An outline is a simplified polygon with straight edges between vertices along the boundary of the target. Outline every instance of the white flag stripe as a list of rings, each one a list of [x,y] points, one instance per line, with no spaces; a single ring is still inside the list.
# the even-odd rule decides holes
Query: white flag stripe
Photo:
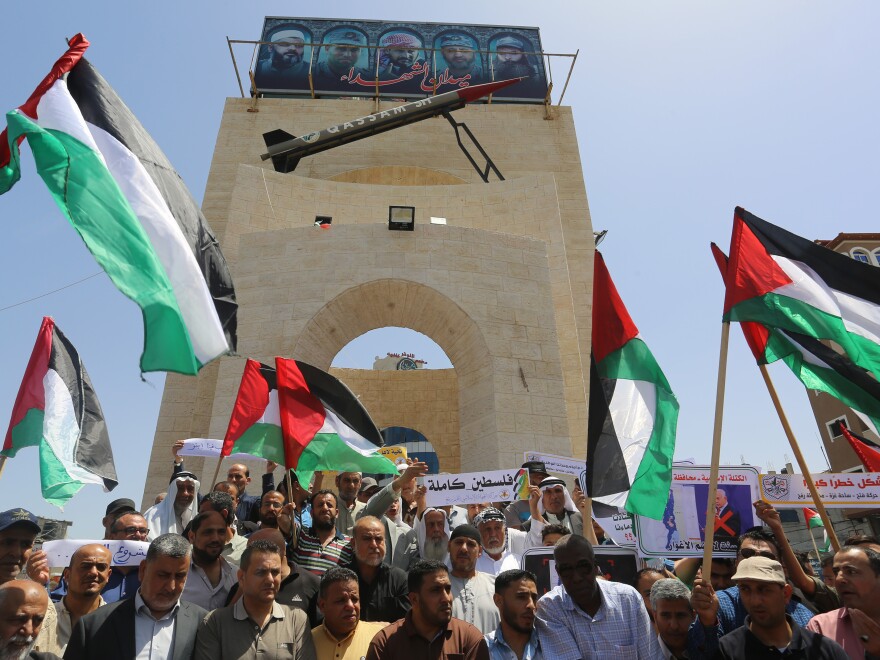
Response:
[[[281,427],[280,413],[277,390],[272,389],[269,393],[269,401],[262,417],[257,421],[260,423],[270,424]]]
[[[357,433],[343,422],[330,410],[325,408],[326,415],[324,423],[318,433],[335,433],[354,450],[365,456],[372,456],[376,455],[379,447]]]
[[[103,159],[75,101],[70,94],[64,79],[58,79],[41,98],[37,107],[37,124],[44,128],[65,133],[78,140],[98,154],[98,158]]]
[[[656,386],[650,382],[617,378],[612,398],[609,404],[609,410],[615,431],[621,447],[626,466],[630,484],[634,482],[640,464],[653,432],[656,407]]]

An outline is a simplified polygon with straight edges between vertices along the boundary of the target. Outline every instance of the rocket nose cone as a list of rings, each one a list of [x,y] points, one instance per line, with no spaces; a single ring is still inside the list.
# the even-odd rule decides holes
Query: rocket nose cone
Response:
[[[521,81],[526,77],[519,77],[506,80],[496,81],[468,87],[457,90],[458,96],[468,102],[472,102]]]

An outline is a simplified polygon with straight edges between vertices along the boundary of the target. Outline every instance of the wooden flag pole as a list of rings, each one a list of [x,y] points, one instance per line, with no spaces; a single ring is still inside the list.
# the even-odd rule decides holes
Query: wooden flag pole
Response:
[[[805,460],[785,414],[778,396],[767,369],[766,365],[760,363],[759,368],[763,377],[769,393],[804,479],[807,485],[827,533],[834,552],[840,551],[840,545],[826,510],[817,491]]]
[[[220,469],[224,456],[220,455],[218,458],[217,465],[214,474],[213,478],[210,484],[210,487],[212,490],[215,483],[216,485]],[[239,497],[244,494],[242,492]]]
[[[817,561],[821,564],[821,556],[818,549],[816,542],[808,521],[805,521],[806,523],[808,533],[810,536],[814,550],[816,554]]]
[[[1,456],[0,457],[0,476],[2,476],[3,471],[5,467],[6,459],[7,461],[7,456],[3,455]]]
[[[719,355],[719,363],[712,451],[710,477],[706,508],[706,523],[704,535],[704,549],[702,571],[703,578],[707,580],[711,573],[711,565],[715,528],[715,499],[717,487],[720,458],[720,447],[726,375],[726,369],[729,339],[730,323],[726,321],[722,323],[721,343]]]

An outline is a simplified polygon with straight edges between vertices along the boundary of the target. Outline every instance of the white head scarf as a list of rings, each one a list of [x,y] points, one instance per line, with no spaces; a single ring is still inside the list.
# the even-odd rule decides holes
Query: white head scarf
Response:
[[[439,512],[443,515],[444,533],[448,541],[451,533],[448,519],[445,511],[439,508],[427,507],[421,516],[416,515],[412,526],[416,531],[419,552],[423,558],[425,555],[424,550],[426,538],[426,527],[423,518],[429,513],[435,511]]]
[[[565,511],[577,512],[578,510],[563,480],[555,477],[548,477],[541,481],[539,488],[542,493],[542,497],[538,503],[539,512],[543,515],[545,511],[545,508],[543,502],[543,493],[549,488],[554,488],[558,486],[562,486],[564,491],[564,507]]]
[[[170,482],[167,495],[163,501],[147,510],[143,515],[150,530],[149,539],[152,540],[165,533],[173,533],[182,534],[185,528],[193,517],[198,514],[198,495],[200,483],[191,472],[180,472]],[[178,484],[182,481],[194,482],[195,494],[191,503],[181,514],[182,528],[178,523],[177,517],[174,506],[178,489]]]

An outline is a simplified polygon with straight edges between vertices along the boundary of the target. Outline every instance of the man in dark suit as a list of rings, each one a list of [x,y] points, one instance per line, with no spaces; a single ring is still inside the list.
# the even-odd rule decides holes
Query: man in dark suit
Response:
[[[164,534],[153,540],[149,547],[146,558],[139,566],[140,587],[133,597],[100,608],[80,619],[74,628],[64,656],[65,660],[103,660],[107,658],[118,660],[134,660],[140,653],[164,660],[188,660],[192,658],[198,625],[207,612],[200,607],[180,600],[191,562],[191,546],[182,536],[175,534]]]
[[[736,511],[729,504],[726,491],[719,487],[716,492],[715,507],[716,512],[715,525],[715,537],[734,538],[740,536],[741,522],[740,513]]]

